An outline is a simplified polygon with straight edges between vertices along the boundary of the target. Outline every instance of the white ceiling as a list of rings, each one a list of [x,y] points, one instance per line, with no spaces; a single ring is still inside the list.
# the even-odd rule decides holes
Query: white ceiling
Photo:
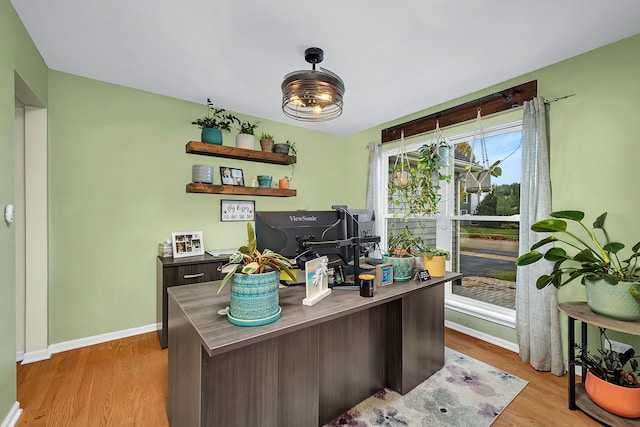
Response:
[[[356,0],[303,1],[299,0],[114,0],[98,1],[76,0],[10,0],[49,67],[57,70],[203,104],[208,96],[221,108],[339,135],[348,135],[487,87],[618,40],[640,33],[640,2],[636,0],[406,0],[402,1]],[[343,116],[325,123],[296,122],[282,114],[280,85],[285,74],[295,70],[312,68],[304,59],[304,49],[314,46],[324,49],[325,59],[321,66],[338,74],[346,84]]]

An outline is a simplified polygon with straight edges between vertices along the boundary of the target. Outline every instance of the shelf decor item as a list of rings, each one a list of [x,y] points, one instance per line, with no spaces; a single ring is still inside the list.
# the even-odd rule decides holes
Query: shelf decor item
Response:
[[[240,247],[235,253],[230,256],[228,263],[221,267],[221,271],[226,272],[226,276],[221,281],[218,293],[223,289],[227,282],[231,281],[230,300],[230,306],[227,316],[229,322],[238,326],[255,326],[264,325],[276,321],[281,316],[281,308],[279,304],[279,285],[280,273],[282,272],[292,280],[296,281],[296,275],[288,259],[281,255],[268,249],[261,252],[257,249],[255,233],[251,222],[247,222],[248,245]]]
[[[598,349],[598,354],[593,354],[585,348],[576,345],[580,352],[576,357],[575,363],[583,367],[583,371],[587,371],[586,377],[584,381],[585,391],[594,403],[609,412],[625,418],[640,418],[640,382],[637,378],[640,374],[634,348],[629,348],[623,353],[618,352],[610,349],[611,343],[606,336],[604,329],[600,328],[601,343],[602,347]],[[607,341],[608,347],[604,345]]]
[[[257,178],[259,187],[271,187],[272,181],[272,176],[262,175],[258,175]]]
[[[273,150],[274,140],[273,135],[265,133],[264,132],[261,136],[260,142],[262,151],[268,152],[272,152]]]
[[[248,122],[242,122],[238,119],[239,126],[238,128],[239,132],[236,138],[236,147],[244,149],[254,150],[255,146],[255,136],[254,134],[259,122],[254,123]]]
[[[191,256],[204,255],[204,250],[203,235],[201,231],[194,232],[172,232],[172,246],[173,258],[178,258]]]
[[[232,123],[233,123],[239,120],[231,114],[224,114],[226,110],[221,108],[214,107],[214,106],[210,98],[207,98],[207,115],[203,118],[197,119],[191,123],[198,126],[202,129],[201,134],[201,141],[207,143],[222,145],[222,136],[221,129],[230,132]]]
[[[578,278],[586,288],[587,304],[593,312],[619,320],[631,321],[640,319],[640,271],[637,264],[640,248],[640,241],[631,248],[631,254],[625,259],[620,254],[626,247],[623,243],[610,241],[608,234],[604,227],[607,212],[599,216],[593,224],[593,232],[583,224],[584,212],[568,210],[550,213],[552,218],[533,223],[531,231],[554,234],[531,246],[530,252],[520,256],[515,263],[519,266],[525,266],[544,259],[554,263],[551,274],[539,276],[536,283],[538,290],[550,285],[560,288]],[[569,229],[567,221],[571,221],[586,234],[586,238],[580,236]],[[562,242],[564,247],[558,247],[552,247],[543,254],[536,249],[551,243]],[[572,255],[568,254],[565,247],[572,248],[576,253]],[[604,239],[596,237],[595,230],[599,230]],[[556,236],[563,235],[565,239]]]
[[[242,169],[224,167],[220,167],[221,181],[223,185],[244,186],[244,180],[243,173]]]

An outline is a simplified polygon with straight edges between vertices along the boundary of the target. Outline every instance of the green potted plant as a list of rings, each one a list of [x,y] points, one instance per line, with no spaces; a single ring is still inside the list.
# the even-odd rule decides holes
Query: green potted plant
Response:
[[[623,354],[612,349],[611,342],[606,336],[604,329],[600,328],[601,346],[596,354],[591,353],[587,348],[576,345],[579,351],[574,363],[583,367],[583,381],[586,392],[593,402],[607,411],[619,416],[627,418],[640,418],[640,382],[638,378],[639,373],[637,357],[633,348],[628,348]],[[603,346],[606,339],[608,346]]]
[[[262,133],[260,140],[262,151],[268,152],[272,152],[274,143],[274,139],[273,135],[266,133]]]
[[[280,272],[284,273],[292,280],[296,281],[296,275],[289,260],[276,252],[266,249],[261,252],[257,248],[256,238],[252,223],[247,222],[248,245],[240,247],[235,253],[230,256],[229,262],[219,269],[227,272],[220,284],[218,294],[228,282],[231,281],[230,302],[230,308],[227,315],[230,322],[240,326],[257,326],[274,322],[280,317],[281,311],[279,304],[279,288]]]
[[[232,123],[237,122],[237,118],[231,114],[224,114],[226,110],[224,109],[215,107],[210,98],[207,98],[207,115],[204,117],[193,121],[192,124],[198,126],[202,129],[201,134],[201,141],[207,143],[222,145],[222,136],[221,129],[230,132]]]
[[[295,142],[291,142],[288,140],[284,143],[274,143],[273,150],[275,153],[284,154],[289,154],[291,150],[291,155],[294,156],[298,153],[295,146]]]
[[[413,270],[415,259],[414,252],[418,250],[423,243],[422,237],[415,235],[407,226],[399,232],[389,234],[387,245],[388,250],[387,254],[383,255],[383,263],[389,263],[393,265],[394,281],[407,281],[411,279],[411,274]]]
[[[451,175],[442,174],[442,169],[446,164],[450,147],[443,140],[423,145],[420,149],[417,161],[410,162],[408,166],[401,162],[393,167],[390,171],[388,187],[388,201],[399,211],[404,213],[404,218],[417,215],[432,215],[437,213],[437,205],[441,198],[439,192],[441,181],[451,182]]]
[[[420,248],[418,255],[423,256],[423,268],[429,271],[430,276],[435,277],[442,277],[445,275],[446,263],[450,258],[450,252],[446,250],[428,246]]]
[[[260,122],[259,121],[254,123],[249,121],[243,122],[237,119],[239,133],[236,137],[236,147],[240,148],[253,150],[255,145],[255,130],[258,126]]]
[[[588,229],[583,223],[584,213],[580,211],[566,210],[551,213],[551,218],[536,222],[530,227],[533,232],[552,233],[552,235],[531,246],[530,252],[522,255],[516,260],[516,265],[525,266],[543,259],[554,263],[551,274],[541,275],[536,282],[537,289],[542,289],[549,285],[559,288],[579,278],[586,289],[588,307],[596,313],[621,320],[640,320],[640,272],[636,266],[640,248],[640,241],[631,248],[632,254],[627,259],[620,259],[619,254],[625,247],[624,243],[610,241],[608,234],[604,227],[607,212],[599,216],[593,224],[593,231]],[[564,247],[552,247],[543,254],[536,249],[555,241],[576,252],[570,255]],[[581,237],[568,229],[567,220],[577,224],[587,237]],[[600,230],[602,238],[595,237],[596,230]],[[563,240],[557,235],[566,236]]]

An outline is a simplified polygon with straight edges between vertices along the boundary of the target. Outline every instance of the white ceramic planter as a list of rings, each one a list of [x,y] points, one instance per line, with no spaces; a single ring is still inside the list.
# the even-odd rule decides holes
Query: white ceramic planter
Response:
[[[255,145],[255,136],[253,135],[240,133],[236,137],[236,147],[239,148],[253,150]]]

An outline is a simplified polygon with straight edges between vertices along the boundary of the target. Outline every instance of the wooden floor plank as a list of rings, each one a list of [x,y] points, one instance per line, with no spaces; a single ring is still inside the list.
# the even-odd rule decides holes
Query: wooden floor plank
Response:
[[[25,365],[17,365],[18,400],[24,411],[16,425],[20,426],[142,426],[164,427],[169,425],[166,414],[167,402],[167,351],[160,348],[155,332],[56,354],[48,360]],[[517,354],[446,328],[446,346],[527,380],[529,384],[494,423],[494,427],[518,426],[601,426],[580,411],[570,411],[567,406],[567,376],[557,377],[549,373],[538,372],[522,362]]]

